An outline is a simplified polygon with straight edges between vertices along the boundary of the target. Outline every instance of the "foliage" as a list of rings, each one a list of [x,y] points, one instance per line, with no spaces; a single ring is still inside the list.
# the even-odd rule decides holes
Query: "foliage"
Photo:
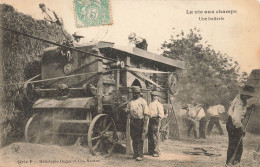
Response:
[[[190,29],[190,31],[186,36],[183,31],[175,36],[171,36],[170,41],[166,42],[166,41],[162,44],[163,56],[179,60],[183,60],[185,63],[185,68],[181,74],[180,80],[181,90],[179,94],[176,99],[182,103],[188,103],[195,102],[203,104],[207,107],[213,105],[218,104],[222,104],[227,107],[229,104],[230,100],[232,100],[238,92],[240,87],[246,80],[247,74],[245,73],[241,76],[239,73],[239,64],[226,54],[221,53],[216,51],[209,45],[207,45],[207,41],[205,42],[200,34],[200,30],[196,28]]]
[[[21,83],[30,78],[40,73],[40,68],[39,64],[40,56],[43,52],[44,49],[51,45],[46,43],[8,31],[4,29],[1,29],[0,43],[1,45],[1,77],[2,83],[0,91],[1,91],[2,97],[1,101],[2,107],[0,112],[2,129],[4,136],[2,134],[2,145],[9,141],[12,139],[21,137],[23,133],[23,123],[28,120],[24,119],[28,116],[29,103],[25,101],[21,92],[23,84],[12,84],[15,83]],[[1,12],[0,20],[1,26],[7,28],[38,37],[48,40],[61,42],[64,38],[61,30],[58,25],[49,25],[43,20],[35,20],[30,16],[16,11],[12,6],[4,4],[0,4],[0,14]]]

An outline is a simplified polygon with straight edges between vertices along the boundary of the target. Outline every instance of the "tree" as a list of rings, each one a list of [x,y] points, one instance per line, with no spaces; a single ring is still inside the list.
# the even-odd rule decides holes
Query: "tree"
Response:
[[[227,108],[230,102],[235,96],[238,92],[244,81],[239,74],[239,64],[226,54],[221,53],[216,51],[209,45],[207,45],[207,41],[203,43],[203,39],[200,34],[200,30],[196,28],[192,28],[186,36],[183,31],[175,36],[172,35],[170,40],[168,42],[166,41],[162,44],[163,54],[161,55],[174,59],[181,60],[185,62],[185,68],[180,75],[180,92],[176,98],[179,102],[184,103],[190,103],[193,101],[203,104],[207,106],[218,104],[223,104]],[[246,76],[244,72],[242,78]]]

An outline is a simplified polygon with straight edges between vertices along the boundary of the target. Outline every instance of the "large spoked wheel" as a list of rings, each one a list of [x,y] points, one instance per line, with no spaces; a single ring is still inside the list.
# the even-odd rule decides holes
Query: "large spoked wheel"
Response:
[[[171,73],[168,78],[168,81],[167,82],[170,93],[175,96],[176,95],[178,94],[179,90],[178,85],[178,81],[179,79],[177,74],[175,73]]]
[[[30,118],[26,124],[25,131],[25,139],[27,142],[34,143],[41,143],[46,142],[50,139],[51,139],[49,135],[48,130],[49,130],[51,125],[50,126],[50,121],[46,121],[47,117],[44,117],[40,114],[35,114]]]
[[[88,144],[89,150],[92,155],[96,155],[98,151],[100,154],[109,156],[111,154],[118,139],[116,131],[116,126],[114,120],[109,116],[105,114],[99,114],[93,119],[90,125],[88,132]]]

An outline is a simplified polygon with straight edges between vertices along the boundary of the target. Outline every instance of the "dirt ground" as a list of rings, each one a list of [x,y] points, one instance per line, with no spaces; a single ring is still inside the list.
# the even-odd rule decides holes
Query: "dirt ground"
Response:
[[[1,160],[0,165],[2,167],[8,167],[12,166],[27,167],[27,166],[34,167],[42,166],[46,167],[49,166],[53,167],[60,166],[58,167],[74,166],[78,167],[89,166],[93,166],[108,167],[113,166],[119,167],[123,166],[136,167],[136,166],[141,167],[173,166],[192,167],[223,167],[225,164],[227,145],[228,140],[226,131],[224,136],[219,136],[215,128],[212,134],[205,139],[192,139],[194,138],[179,140],[168,140],[161,143],[161,156],[156,158],[151,156],[145,155],[143,162],[138,162],[133,159],[131,155],[117,153],[113,153],[110,157],[106,158],[101,156],[93,156],[89,153],[88,149],[77,144],[70,146],[44,145],[25,143],[22,142],[18,143],[14,143],[0,150],[0,156]],[[244,150],[241,162],[241,166],[250,167],[255,167],[260,166],[260,157],[256,158],[253,157],[253,153],[260,140],[260,137],[247,133],[244,139]],[[185,151],[194,151],[194,148],[203,148],[209,152],[220,156],[192,155],[184,154]]]

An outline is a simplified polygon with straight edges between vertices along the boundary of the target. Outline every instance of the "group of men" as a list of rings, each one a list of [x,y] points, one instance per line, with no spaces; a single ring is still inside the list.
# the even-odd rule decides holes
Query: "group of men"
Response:
[[[132,88],[133,97],[127,105],[126,110],[127,113],[130,114],[130,132],[134,154],[133,157],[138,161],[143,161],[143,151],[144,139],[148,136],[148,153],[156,157],[160,156],[159,140],[161,119],[164,117],[164,111],[163,106],[158,100],[158,92],[154,91],[151,93],[152,99],[151,103],[148,105],[146,100],[140,96],[140,87],[134,85]],[[229,145],[228,143],[226,166],[234,165],[239,164],[242,156],[243,148],[242,138],[245,133],[243,128],[242,120],[248,109],[247,100],[253,97],[249,94],[243,93],[245,94],[238,94],[232,102],[228,111],[228,119],[226,124],[226,128],[228,133]],[[197,137],[197,133],[196,129],[197,123],[195,122],[199,122],[199,138],[206,138],[205,130],[207,121],[205,112],[202,105],[198,104],[189,105],[183,108],[187,110],[188,120],[188,135],[190,135],[191,130],[193,127],[194,136]],[[220,125],[219,114],[225,112],[225,109],[223,105],[216,105],[206,109],[210,119],[208,126],[207,134],[209,135],[214,125],[218,128],[220,135],[224,134],[222,129]]]
[[[243,118],[244,118],[246,113],[254,107],[253,103],[248,105],[248,100],[254,96],[248,91],[243,90],[242,92],[235,97],[231,104],[227,113],[228,117],[226,124],[226,128],[228,133],[228,142],[229,140],[227,152],[226,166],[239,166],[243,150],[243,137],[245,134],[245,128],[242,122]],[[206,138],[205,134],[205,130],[207,121],[204,110],[201,105],[195,105],[187,105],[182,109],[186,109],[188,117],[188,136],[190,136],[191,129],[193,128],[194,136],[197,139],[197,132],[196,130],[197,122],[199,122],[199,138]],[[209,135],[214,125],[218,128],[220,135],[224,134],[220,124],[219,114],[224,113],[225,109],[223,105],[215,105],[207,109],[208,116],[209,114],[210,120],[208,126],[207,134]]]
[[[161,120],[164,116],[163,105],[158,100],[158,92],[156,91],[152,92],[152,102],[148,105],[146,100],[140,96],[140,87],[136,86],[132,86],[133,98],[128,104],[126,110],[131,115],[130,128],[130,133],[132,140],[134,155],[133,157],[138,161],[143,161],[143,147],[144,139],[148,136],[148,152],[155,157],[160,156],[159,139],[159,134]],[[242,155],[243,149],[242,139],[245,133],[241,122],[248,108],[247,100],[254,96],[247,91],[243,91],[240,95],[239,93],[232,102],[228,111],[228,119],[226,124],[226,128],[228,133],[229,144],[228,145],[226,166],[239,164]],[[205,112],[202,105],[193,103],[192,105],[186,105],[183,109],[187,110],[188,120],[188,136],[190,136],[191,131],[193,128],[194,137],[198,139],[197,132],[197,124],[199,124],[199,138],[203,138],[206,139],[206,127],[207,121]],[[223,105],[215,105],[207,109],[207,113],[210,118],[207,131],[208,136],[210,134],[214,125],[218,128],[220,135],[224,134],[219,121],[219,114],[224,113],[225,109]],[[56,24],[60,26],[63,33],[63,20],[57,16],[55,12],[47,8],[42,2],[39,6],[46,21],[51,24]],[[135,47],[146,50],[148,45],[146,39],[139,37],[137,37],[135,33],[131,33],[128,37],[129,43],[135,45]],[[77,32],[71,35],[74,37],[73,46],[80,46],[80,40],[85,37]]]
[[[188,124],[188,137],[191,137],[190,132],[191,134],[191,130],[193,130],[194,137],[197,138],[198,138],[197,133],[197,124],[199,124],[199,138],[203,138],[206,139],[206,129],[207,121],[206,114],[202,105],[200,104],[193,103],[193,104],[186,105],[182,108],[186,110],[186,113],[188,117],[187,126]],[[224,113],[225,111],[225,109],[223,105],[214,105],[216,106],[212,106],[207,109],[207,113],[210,118],[210,119],[207,130],[207,135],[211,135],[210,134],[215,124],[218,129],[221,136],[222,135],[224,134],[222,129],[220,125],[219,114]]]
[[[131,101],[127,104],[126,111],[130,116],[130,133],[132,141],[133,151],[134,153],[133,158],[137,160],[138,161],[142,161],[143,159],[143,148],[144,140],[147,135],[148,139],[148,153],[153,156],[156,157],[160,156],[159,139],[159,133],[161,120],[164,116],[164,111],[163,106],[158,100],[158,92],[154,91],[151,93],[152,99],[151,103],[148,105],[146,100],[140,96],[140,87],[138,86],[133,86],[132,89],[133,97]]]

